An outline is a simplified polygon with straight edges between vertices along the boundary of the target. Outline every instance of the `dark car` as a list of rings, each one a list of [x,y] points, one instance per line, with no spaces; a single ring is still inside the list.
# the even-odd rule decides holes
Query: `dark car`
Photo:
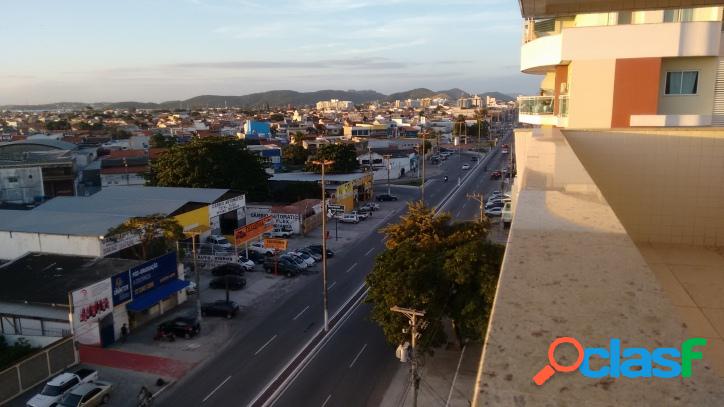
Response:
[[[213,289],[224,289],[228,286],[229,290],[238,290],[243,289],[246,285],[246,280],[241,277],[233,275],[225,275],[227,276],[218,277],[214,279],[210,282],[209,287]]]
[[[394,195],[388,194],[379,194],[376,199],[381,202],[384,201],[397,201],[398,199],[398,197]]]
[[[311,245],[307,246],[307,248],[312,251],[320,255],[321,257],[322,251],[322,245]],[[327,248],[326,252],[327,258],[330,258],[334,256],[334,252],[331,249]]]
[[[476,162],[478,161],[478,157],[476,156],[472,156],[471,159],[471,161]]]
[[[248,255],[248,259],[252,261],[257,264],[260,264],[264,262],[266,256],[258,252],[251,250],[249,250]]]
[[[322,259],[321,251],[317,252],[309,248],[301,248],[296,250],[299,252],[306,254],[310,256],[316,261],[321,261]]]
[[[207,316],[221,316],[229,319],[233,317],[238,313],[239,309],[239,305],[233,301],[220,300],[210,303],[206,303],[202,304],[201,309],[202,315]]]
[[[241,265],[237,263],[228,263],[216,267],[211,270],[212,276],[221,276],[230,275],[239,276],[243,276],[245,272],[245,268]]]
[[[195,317],[178,317],[172,320],[164,322],[159,325],[158,330],[162,332],[169,332],[176,336],[183,337],[187,339],[197,335],[200,331],[200,325]]]
[[[264,270],[270,273],[276,272],[287,277],[293,277],[302,273],[302,269],[289,259],[282,257],[278,259],[270,258],[264,262]]]
[[[491,180],[496,180],[501,178],[502,177],[502,173],[499,171],[492,171],[490,177]]]

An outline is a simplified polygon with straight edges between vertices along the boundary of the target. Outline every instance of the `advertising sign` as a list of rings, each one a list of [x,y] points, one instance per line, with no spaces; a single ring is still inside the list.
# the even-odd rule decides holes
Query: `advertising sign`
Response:
[[[271,206],[267,205],[262,206],[256,205],[258,206],[247,206],[246,217],[246,223],[249,224],[259,220],[271,214]]]
[[[130,269],[129,272],[133,296],[134,298],[141,294],[161,285],[175,278],[177,274],[176,263],[176,252],[171,252]]]
[[[112,302],[111,279],[105,279],[96,283],[81,289],[72,292],[71,295],[73,307],[73,326],[76,339],[79,343],[94,345],[100,343],[100,333],[98,327],[98,321],[105,316],[111,313],[113,308]]]
[[[243,208],[245,205],[245,195],[241,195],[236,197],[226,200],[210,204],[209,207],[209,217],[211,218],[216,217],[220,215]]]
[[[300,233],[300,218],[299,214],[279,213],[273,213],[272,216],[274,220],[273,226],[277,228],[285,228],[286,225],[289,228],[295,233]]]
[[[274,226],[274,219],[270,216],[265,216],[265,217],[255,222],[239,228],[234,231],[235,241],[236,245],[241,244],[258,237],[264,233],[272,231]]]
[[[286,239],[274,238],[265,238],[264,241],[264,247],[272,249],[281,251],[285,251],[287,248],[288,240]]]
[[[112,289],[112,293],[113,305],[115,306],[131,300],[131,286],[129,273],[128,269],[115,275],[111,277]]]
[[[103,255],[104,257],[140,243],[141,239],[138,233],[128,232],[121,235],[109,237],[105,237],[102,241],[101,246],[102,257]]]

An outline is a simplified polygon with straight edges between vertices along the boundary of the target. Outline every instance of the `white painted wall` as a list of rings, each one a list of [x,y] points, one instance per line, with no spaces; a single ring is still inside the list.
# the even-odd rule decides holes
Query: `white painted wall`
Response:
[[[54,235],[33,233],[0,231],[0,259],[14,259],[28,252],[34,251],[38,252],[62,254],[92,256],[97,257],[101,256],[101,246],[98,237],[63,235]]]

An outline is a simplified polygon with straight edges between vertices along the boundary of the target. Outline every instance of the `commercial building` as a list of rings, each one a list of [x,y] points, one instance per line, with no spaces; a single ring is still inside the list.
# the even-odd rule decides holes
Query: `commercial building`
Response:
[[[368,173],[350,173],[346,174],[325,174],[325,192],[332,204],[343,205],[346,211],[352,210],[361,202],[372,196],[372,192],[373,184],[372,175]],[[321,174],[306,172],[299,173],[283,173],[275,174],[269,181],[282,183],[289,182],[306,182],[321,183]]]
[[[640,405],[663,406],[722,405],[724,401],[724,303],[721,298],[724,282],[724,130],[719,126],[722,70],[722,7],[701,1],[614,1],[520,0],[521,12],[525,20],[520,70],[542,76],[540,95],[520,99],[520,122],[539,126],[515,130],[514,152],[517,176],[512,187],[513,218],[479,369],[473,405]],[[601,377],[592,379],[577,372],[557,374],[540,387],[532,379],[549,362],[549,345],[559,337],[574,337],[584,348],[609,348],[612,339],[620,339],[622,348],[680,348],[688,337],[706,338],[706,345],[695,348],[704,357],[693,361],[690,378],[653,378],[646,362],[642,363],[639,378],[619,377],[613,369],[617,364],[615,352],[592,358],[591,366]],[[563,365],[570,365],[578,356],[572,346],[564,345],[552,355]],[[624,361],[634,355],[623,353]]]

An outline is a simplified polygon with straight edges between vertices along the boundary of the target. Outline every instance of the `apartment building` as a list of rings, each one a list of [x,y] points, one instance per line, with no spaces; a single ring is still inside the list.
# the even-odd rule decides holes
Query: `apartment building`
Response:
[[[517,176],[512,186],[513,219],[479,369],[472,405],[580,405],[659,406],[724,405],[724,226],[724,87],[721,1],[653,0],[640,1],[586,0],[519,0],[524,21],[520,71],[541,76],[539,93],[519,99],[519,121],[534,127],[516,129],[514,146]],[[682,349],[687,338],[704,338],[707,344],[695,348],[703,357],[692,362],[690,377],[657,378],[658,361],[645,357],[626,363],[634,355],[660,348]],[[584,349],[598,348],[598,353],[582,362],[596,378],[582,374],[581,369],[561,370],[539,386],[533,379],[545,366],[575,366],[582,352],[567,343],[551,350],[551,343],[561,337],[575,338]],[[624,376],[619,367],[637,365]],[[623,352],[613,349],[617,339]]]

